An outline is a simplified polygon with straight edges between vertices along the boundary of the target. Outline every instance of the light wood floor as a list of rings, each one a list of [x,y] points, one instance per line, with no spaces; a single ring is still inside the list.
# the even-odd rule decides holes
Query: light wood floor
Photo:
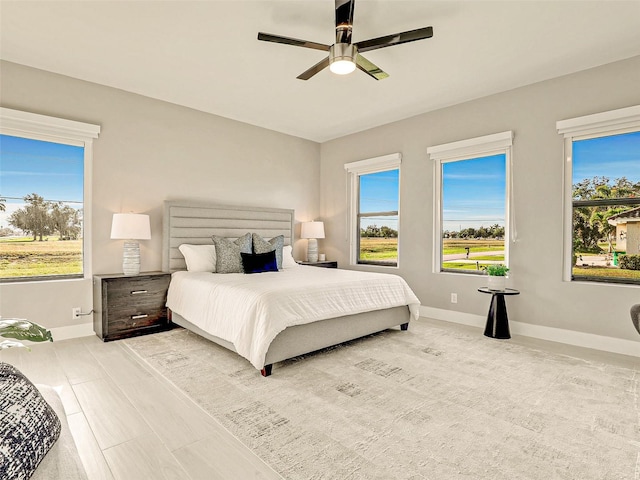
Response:
[[[25,349],[11,349],[0,352],[0,360],[13,364],[35,383],[49,384],[57,389],[64,403],[71,432],[90,480],[226,479],[281,479],[281,477],[227,431],[215,420],[165,379],[148,368],[119,341],[104,343],[94,336],[43,344],[34,344],[30,352]]]
[[[119,341],[104,343],[94,336],[43,344],[34,344],[30,353],[23,348],[0,351],[0,360],[12,363],[34,382],[48,384],[58,388],[67,412],[67,418],[82,460],[90,479],[154,479],[243,479],[281,479],[278,475],[196,404],[161,376],[148,368]],[[628,368],[640,368],[640,358],[614,354],[523,337],[514,336],[510,342],[558,353]],[[481,335],[481,329],[421,318],[440,328],[468,331]]]

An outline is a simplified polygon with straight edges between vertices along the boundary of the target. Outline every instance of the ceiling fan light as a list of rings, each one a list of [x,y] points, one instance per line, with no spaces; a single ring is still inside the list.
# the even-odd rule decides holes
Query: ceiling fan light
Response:
[[[357,55],[357,47],[352,44],[338,43],[331,46],[329,54],[330,66],[329,64],[330,71],[336,74],[343,75],[351,73],[356,69],[355,59]]]
[[[330,64],[330,70],[334,73],[340,75],[345,75],[353,72],[357,68],[354,62],[350,60],[342,60],[336,60]]]

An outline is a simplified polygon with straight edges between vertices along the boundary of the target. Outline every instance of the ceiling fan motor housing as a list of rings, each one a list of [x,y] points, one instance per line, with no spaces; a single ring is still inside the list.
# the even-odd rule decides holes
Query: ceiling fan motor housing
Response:
[[[330,63],[333,63],[337,61],[349,61],[355,63],[357,54],[358,54],[357,46],[353,44],[341,43],[337,43],[332,45],[330,49]]]

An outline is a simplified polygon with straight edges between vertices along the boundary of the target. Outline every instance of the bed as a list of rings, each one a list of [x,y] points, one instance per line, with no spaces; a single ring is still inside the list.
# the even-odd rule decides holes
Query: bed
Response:
[[[268,272],[252,275],[238,273],[214,274],[203,272],[187,272],[185,259],[179,249],[181,245],[211,245],[213,235],[235,239],[251,231],[266,239],[283,235],[285,246],[293,242],[294,212],[288,209],[215,205],[184,201],[166,201],[164,205],[163,230],[163,271],[173,273],[167,301],[171,321],[245,357],[265,376],[270,376],[274,363],[394,327],[406,330],[411,319],[418,316],[419,301],[405,282],[399,276],[291,265],[293,258],[289,259],[289,267],[277,272]],[[303,284],[324,286],[315,296],[330,298],[335,305],[316,308],[297,302],[307,296]],[[228,290],[241,291],[245,300],[250,297],[259,303],[255,306],[249,302],[235,302],[234,308],[244,310],[219,313],[221,306],[233,303],[226,295]],[[246,313],[257,334],[247,327],[225,326],[218,322],[223,317],[239,318]],[[285,287],[286,302],[275,296],[274,285]],[[339,289],[347,292],[342,299],[338,299]],[[346,308],[352,308],[353,314],[341,314]],[[361,295],[374,295],[368,300],[362,300]],[[220,304],[209,305],[212,297]],[[248,282],[257,283],[256,287],[247,287]],[[351,280],[353,286],[343,283]],[[385,286],[381,281],[392,282]]]

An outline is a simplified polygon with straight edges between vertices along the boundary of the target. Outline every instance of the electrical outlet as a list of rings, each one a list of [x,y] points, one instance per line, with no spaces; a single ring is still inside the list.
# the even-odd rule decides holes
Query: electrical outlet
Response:
[[[457,293],[451,293],[451,303],[457,303],[458,299],[457,297]]]
[[[72,319],[76,319],[80,318],[81,311],[81,307],[75,307],[73,308],[72,309]]]

